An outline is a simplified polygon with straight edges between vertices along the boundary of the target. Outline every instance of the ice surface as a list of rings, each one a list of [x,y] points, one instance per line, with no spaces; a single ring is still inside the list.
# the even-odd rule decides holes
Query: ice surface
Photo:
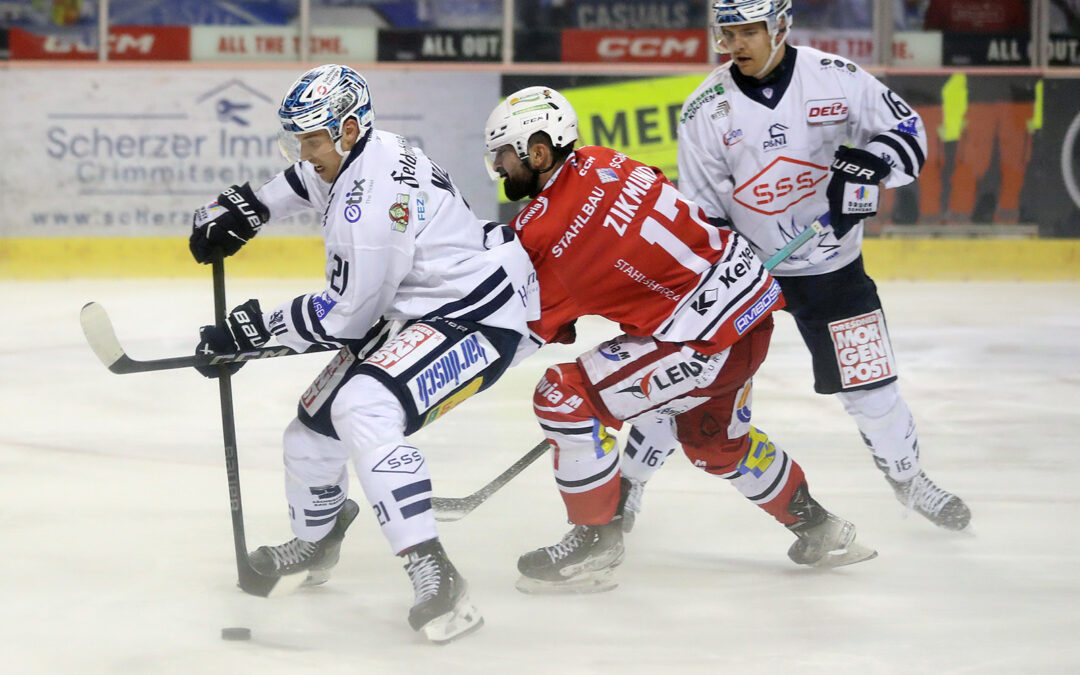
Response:
[[[877,560],[833,571],[798,569],[784,556],[792,536],[726,485],[675,455],[649,485],[616,590],[592,597],[535,597],[513,590],[519,553],[558,540],[569,526],[544,459],[464,519],[440,526],[447,550],[468,579],[487,624],[478,633],[443,648],[428,644],[406,626],[411,585],[371,519],[359,518],[344,542],[342,560],[329,585],[273,600],[245,596],[237,587],[215,383],[189,370],[114,376],[94,358],[78,327],[81,304],[94,299],[106,307],[128,352],[139,359],[179,355],[193,347],[197,325],[211,322],[211,283],[207,281],[0,282],[4,327],[0,334],[0,489],[1,669],[7,673],[614,673],[1059,673],[1080,671],[1080,496],[1080,284],[881,284],[906,396],[919,424],[924,466],[939,484],[965,497],[973,511],[974,536],[939,531],[918,516],[905,517],[837,401],[812,394],[808,357],[788,316],[780,316],[772,353],[755,382],[755,422],[801,462],[819,501],[857,524],[861,539],[881,552]],[[438,495],[462,496],[479,488],[541,439],[530,411],[531,390],[543,369],[613,334],[609,323],[581,325],[579,345],[545,350],[414,438],[427,455]],[[234,380],[241,475],[249,548],[291,538],[285,516],[279,439],[302,391],[328,358],[324,355],[284,358],[248,365]],[[269,307],[319,283],[230,280],[230,306],[255,295]],[[250,626],[251,642],[223,642],[221,627]]]

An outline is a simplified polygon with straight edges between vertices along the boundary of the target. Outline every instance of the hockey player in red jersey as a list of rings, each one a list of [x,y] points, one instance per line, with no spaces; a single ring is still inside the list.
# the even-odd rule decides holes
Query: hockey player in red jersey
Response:
[[[524,554],[517,563],[522,575],[517,587],[525,592],[598,591],[614,587],[612,573],[623,557],[620,496],[624,497],[616,439],[607,431],[628,422],[674,421],[677,437],[696,466],[730,481],[740,492],[798,536],[788,553],[795,563],[823,566],[848,564],[873,557],[877,553],[854,542],[854,525],[828,512],[810,496],[801,467],[762,431],[750,425],[751,379],[766,355],[773,325],[771,313],[785,304],[778,286],[742,236],[709,224],[700,208],[686,199],[659,171],[608,148],[592,146],[573,149],[578,136],[576,114],[564,96],[549,88],[531,87],[511,95],[491,113],[484,132],[492,170],[502,177],[509,199],[533,199],[510,223],[535,265],[540,290],[541,318],[529,324],[534,344],[574,341],[574,321],[584,315],[597,315],[619,323],[623,333],[581,354],[576,361],[549,367],[534,394],[534,410],[547,439],[554,445],[554,473],[573,528],[559,543]]]

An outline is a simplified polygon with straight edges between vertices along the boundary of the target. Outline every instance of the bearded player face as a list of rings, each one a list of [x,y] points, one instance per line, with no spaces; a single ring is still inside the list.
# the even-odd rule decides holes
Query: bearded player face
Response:
[[[504,145],[495,152],[492,161],[492,167],[503,179],[504,193],[509,200],[516,201],[525,197],[534,198],[540,193],[539,178],[539,173],[520,159],[511,145]]]

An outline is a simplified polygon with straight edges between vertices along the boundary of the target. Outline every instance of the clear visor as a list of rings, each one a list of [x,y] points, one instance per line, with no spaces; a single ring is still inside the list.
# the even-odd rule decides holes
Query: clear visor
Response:
[[[277,138],[279,150],[285,159],[290,163],[295,163],[300,161],[301,152],[300,147],[300,142],[295,133],[283,129],[278,132]]]
[[[731,54],[731,49],[724,37],[722,25],[717,24],[710,24],[710,35],[712,39],[713,49],[720,54]]]
[[[488,174],[492,181],[498,182],[504,178],[495,167],[497,162],[500,157],[509,154],[514,155],[515,151],[512,145],[507,144],[499,147],[492,151],[490,150],[484,154],[484,163]]]

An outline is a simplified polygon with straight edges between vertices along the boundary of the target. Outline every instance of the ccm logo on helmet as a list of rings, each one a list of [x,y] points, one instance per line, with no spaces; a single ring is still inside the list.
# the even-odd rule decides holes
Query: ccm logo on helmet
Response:
[[[849,107],[846,98],[833,99],[813,100],[806,102],[806,118],[808,123],[818,125],[836,124],[848,119],[849,113]]]

